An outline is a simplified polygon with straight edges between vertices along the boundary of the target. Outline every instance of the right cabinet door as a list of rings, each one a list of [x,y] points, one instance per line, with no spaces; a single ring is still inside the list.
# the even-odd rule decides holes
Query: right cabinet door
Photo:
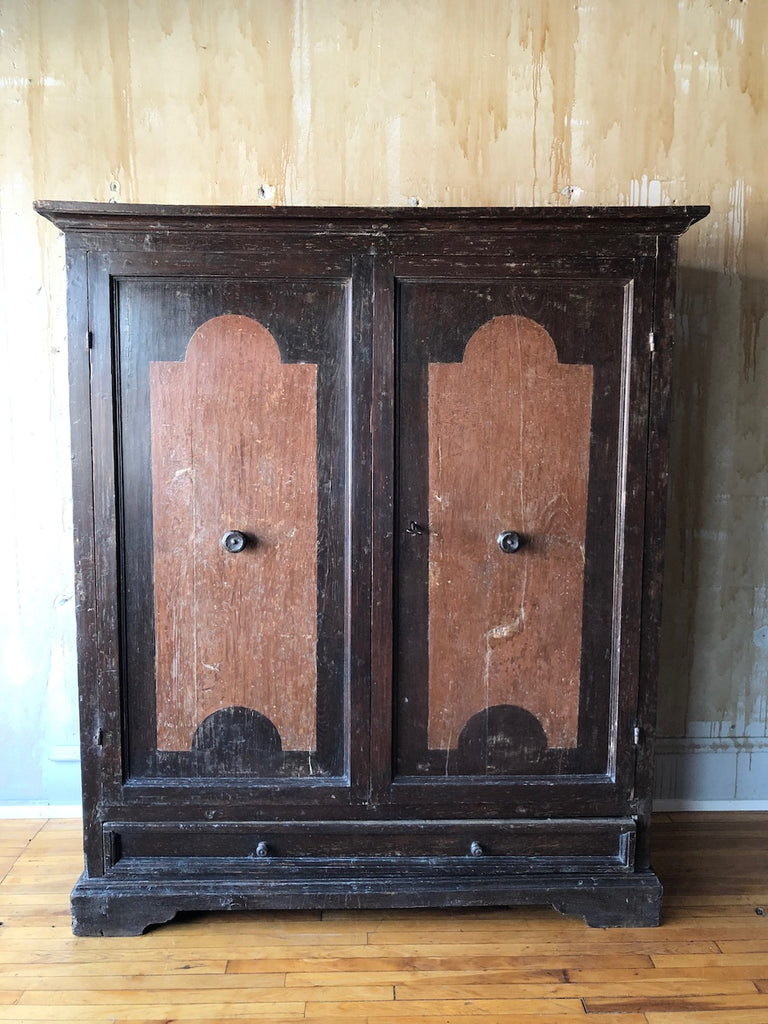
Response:
[[[437,260],[425,268],[402,261],[396,268],[396,390],[395,615],[393,797],[446,811],[461,805],[464,814],[562,816],[629,813],[634,767],[633,732],[637,703],[650,356],[648,338],[653,326],[653,261],[538,261],[535,271],[475,260],[452,266]]]

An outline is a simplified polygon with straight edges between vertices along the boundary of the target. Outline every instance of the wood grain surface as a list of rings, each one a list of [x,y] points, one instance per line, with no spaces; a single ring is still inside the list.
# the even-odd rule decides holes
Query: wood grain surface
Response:
[[[480,328],[467,344],[463,363],[432,363],[429,372],[429,746],[440,749],[455,747],[461,728],[474,713],[502,703],[522,707],[539,719],[551,747],[575,747],[578,724],[582,604],[592,396],[592,366],[559,365],[553,340],[541,326],[522,316],[499,316]],[[516,553],[504,554],[496,540],[505,529],[521,533],[524,543]]]
[[[225,315],[207,321],[192,335],[185,362],[153,362],[150,368],[154,542],[158,748],[165,750],[188,750],[197,726],[215,710],[235,705],[253,708],[268,717],[280,732],[284,749],[311,750],[315,745],[317,562],[316,366],[308,364],[283,364],[273,338],[263,326],[244,316]],[[221,543],[224,533],[240,530],[248,537],[244,550],[231,554]]]

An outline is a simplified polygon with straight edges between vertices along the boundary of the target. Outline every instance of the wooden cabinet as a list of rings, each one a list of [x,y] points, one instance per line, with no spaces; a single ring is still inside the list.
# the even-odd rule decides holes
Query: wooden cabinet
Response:
[[[37,209],[67,234],[84,810],[85,871],[72,894],[74,930],[80,934],[133,934],[184,909],[430,906],[545,903],[599,925],[655,925],[662,891],[649,863],[649,817],[664,515],[673,282],[677,237],[707,209],[394,210],[143,207],[39,202]]]

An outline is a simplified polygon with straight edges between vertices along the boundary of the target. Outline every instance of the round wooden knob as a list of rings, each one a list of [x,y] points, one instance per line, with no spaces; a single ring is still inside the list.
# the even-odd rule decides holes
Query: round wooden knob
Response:
[[[234,530],[226,532],[222,538],[222,544],[227,551],[231,553],[241,552],[246,545],[246,536],[240,531]]]
[[[520,548],[522,541],[521,535],[514,531],[504,531],[498,535],[497,540],[498,545],[504,553],[514,553]]]

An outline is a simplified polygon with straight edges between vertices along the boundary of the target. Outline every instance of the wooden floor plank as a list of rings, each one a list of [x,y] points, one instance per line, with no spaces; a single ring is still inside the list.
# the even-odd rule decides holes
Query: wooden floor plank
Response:
[[[230,1007],[234,1014],[240,1004],[249,1005],[267,1003],[273,1005],[289,1004],[293,1006],[311,999],[316,1002],[331,1003],[359,1000],[371,1005],[393,1000],[393,986],[383,984],[351,986],[318,986],[288,989],[283,986],[240,988],[219,987],[201,990],[191,985],[177,993],[184,1006],[217,1004]],[[60,986],[52,990],[26,989],[17,1000],[24,1007],[36,1005],[65,1005],[73,1000],[82,1005],[104,1006],[104,992],[100,990],[68,989]],[[174,990],[160,990],[149,986],[134,984],[129,987],[110,990],[109,1001],[112,1006],[154,1005],[163,1001],[162,994],[168,999]]]
[[[129,958],[124,955],[118,960],[106,958],[96,960],[91,956],[81,959],[62,957],[56,962],[37,960],[31,952],[23,959],[0,963],[0,978],[29,976],[50,979],[62,976],[70,976],[94,981],[103,976],[137,976],[151,979],[159,976],[173,979],[177,975],[181,978],[193,975],[225,977],[226,961],[190,961],[187,957],[175,961],[173,957],[141,959]]]
[[[218,1002],[202,1004],[191,1004],[181,1001],[170,1003],[157,1003],[149,1009],[143,1005],[128,1005],[113,1002],[108,1009],[103,1006],[97,1007],[84,1003],[55,1004],[55,1009],[49,1005],[17,1005],[10,1007],[0,1007],[0,1021],[9,1021],[18,1024],[51,1020],[76,1024],[112,1023],[116,1018],[141,1024],[156,1020],[164,1022],[173,1021],[191,1021],[207,1023],[212,1020],[253,1020],[273,1022],[304,1018],[304,1003],[284,1004],[256,1003],[249,1005],[240,1004],[234,1007]]]
[[[746,964],[742,965],[716,966],[710,965],[697,968],[695,962],[690,965],[685,965],[675,968],[651,968],[647,970],[628,971],[620,970],[574,970],[565,972],[570,982],[584,988],[597,984],[631,984],[636,980],[646,983],[651,979],[663,980],[669,979],[684,983],[744,979],[755,981],[759,970],[753,965]]]
[[[285,984],[288,989],[327,984],[331,977],[334,985],[387,984],[391,986],[398,986],[419,983],[440,987],[452,983],[488,987],[495,985],[507,985],[521,988],[526,987],[539,990],[556,984],[567,985],[567,972],[560,970],[485,970],[481,969],[463,970],[457,969],[439,971],[412,969],[369,972],[354,971],[344,972],[290,972],[285,975]],[[249,975],[229,975],[246,979]]]
[[[708,967],[750,966],[764,971],[768,962],[768,955],[760,953],[728,954],[724,953],[699,955],[694,954],[668,955],[662,954],[651,958],[657,967],[677,968],[686,967],[693,967],[698,970],[702,970]]]
[[[677,1010],[669,1012],[649,1012],[646,1016],[648,1024],[768,1024],[768,1016],[764,1013],[756,1014],[755,1009],[739,1009],[735,1010],[719,1009],[711,1011],[704,1011],[699,1009],[689,1012]],[[605,1020],[604,1016],[594,1017],[594,1024],[604,1024]],[[584,1024],[592,1024],[586,1020]]]
[[[250,959],[233,958],[227,965],[227,973],[250,973],[264,969],[294,971],[301,960],[308,970],[372,970],[403,969],[433,969],[460,970],[474,964],[478,969],[513,968],[525,970],[563,970],[568,968],[614,966],[626,969],[654,966],[647,954],[596,954],[588,952],[581,954],[571,946],[551,952],[526,945],[524,954],[500,949],[486,956],[470,948],[464,957],[455,947],[425,945],[400,949],[401,956],[394,956],[391,949],[385,950],[379,947],[362,948],[358,957],[354,949],[347,947],[342,958],[328,956],[317,950],[307,949],[302,957],[273,957]],[[269,952],[280,955],[278,949]]]
[[[278,969],[290,970],[298,958],[322,965],[324,969],[390,969],[384,965],[432,965],[437,968],[459,969],[476,964],[486,968],[500,967],[549,968],[555,961],[558,967],[615,966],[625,968],[653,966],[650,956],[683,954],[716,955],[720,952],[715,941],[662,942],[660,929],[656,943],[648,940],[613,952],[604,947],[591,945],[587,935],[582,942],[550,944],[514,943],[481,946],[443,945],[426,940],[421,944],[410,944],[398,947],[355,946],[322,948],[322,944],[304,948],[274,946],[260,954],[242,949],[229,961],[228,970],[233,972],[269,969],[268,964],[289,964]],[[375,967],[372,963],[381,963],[382,968]]]
[[[768,955],[768,934],[751,939],[743,940],[719,940],[717,944],[721,952],[725,954],[758,953],[763,953]]]
[[[395,988],[398,1001],[437,998],[470,999],[486,998],[499,1000],[504,999],[538,998],[567,999],[577,992],[579,998],[588,1002],[608,1001],[614,999],[640,1003],[669,997],[679,1000],[702,996],[755,996],[756,985],[750,979],[705,979],[656,979],[651,976],[647,980],[631,983],[540,983],[524,984],[474,983],[419,980],[397,984]]]
[[[721,995],[682,995],[677,997],[651,996],[617,998],[613,997],[584,998],[584,1006],[588,1014],[638,1012],[649,1014],[656,1012],[687,1012],[710,1013],[736,1009],[753,1011],[755,1023],[761,1019],[768,1019],[768,995],[755,993]]]
[[[400,1001],[387,1003],[370,1003],[358,1001],[330,1002],[306,1002],[306,1020],[343,1021],[368,1017],[369,1022],[383,1019],[402,1021],[406,1014],[442,1024],[442,1018],[460,1014],[487,1021],[488,1016],[507,1014],[511,1020],[535,1020],[539,1024],[542,1017],[549,1017],[561,1024],[567,1021],[579,1020],[584,1024],[584,1009],[579,999],[543,999],[498,1000],[488,999],[437,999],[409,1001],[404,1013]]]

